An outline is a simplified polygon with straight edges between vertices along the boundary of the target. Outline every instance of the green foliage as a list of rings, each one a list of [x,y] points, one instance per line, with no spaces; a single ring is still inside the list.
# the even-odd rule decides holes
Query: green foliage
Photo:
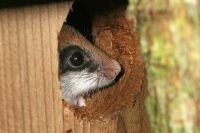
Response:
[[[131,15],[137,16],[137,20],[135,29],[141,33],[141,50],[143,54],[148,73],[148,87],[150,96],[147,99],[146,103],[151,121],[153,130],[153,133],[199,133],[200,119],[200,104],[200,52],[200,9],[199,11],[200,1],[196,0],[167,0],[163,1],[157,0],[152,1],[144,0],[130,0],[130,5],[129,9],[133,14]]]

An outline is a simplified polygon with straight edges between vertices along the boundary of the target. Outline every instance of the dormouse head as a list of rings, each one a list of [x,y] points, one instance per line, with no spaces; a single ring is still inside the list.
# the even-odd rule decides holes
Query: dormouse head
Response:
[[[108,85],[114,81],[117,76],[121,71],[121,67],[119,63],[115,60],[110,57],[105,53],[93,45],[87,40],[79,33],[73,28],[69,26],[64,26],[58,38],[59,40],[59,70],[60,74],[61,88],[63,92],[63,96],[68,102],[69,100],[70,102],[69,97],[76,97],[80,95],[83,95],[88,92],[95,89],[104,87],[104,86]]]

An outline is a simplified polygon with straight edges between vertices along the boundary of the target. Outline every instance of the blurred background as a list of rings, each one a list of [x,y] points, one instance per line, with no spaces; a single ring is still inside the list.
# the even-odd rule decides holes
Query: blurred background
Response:
[[[141,35],[141,51],[143,55],[147,70],[149,96],[147,99],[146,103],[152,126],[153,133],[200,133],[200,0],[129,0],[129,13],[132,14],[132,17],[136,17],[134,22],[135,28]]]

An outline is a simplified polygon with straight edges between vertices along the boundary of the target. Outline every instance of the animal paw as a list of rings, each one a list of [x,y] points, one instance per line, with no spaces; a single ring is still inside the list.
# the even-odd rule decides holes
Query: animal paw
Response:
[[[86,103],[85,99],[81,96],[77,97],[77,106],[82,107],[86,106],[86,104],[84,103]]]

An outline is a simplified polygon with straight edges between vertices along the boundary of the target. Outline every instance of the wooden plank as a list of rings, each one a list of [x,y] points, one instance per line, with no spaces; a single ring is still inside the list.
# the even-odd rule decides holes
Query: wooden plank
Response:
[[[81,118],[77,117],[74,113],[74,110],[69,109],[69,107],[65,106],[64,111],[64,132],[67,133],[119,133],[117,132],[118,128],[117,126],[118,124],[118,118],[117,114],[116,117],[109,117],[111,116],[100,118],[96,118],[91,119],[91,118],[88,119],[87,117]],[[124,131],[123,133],[125,133]]]
[[[18,29],[17,22],[17,16],[16,9],[11,9],[13,10],[9,10],[8,17],[9,21],[9,25],[8,29],[9,33],[10,55],[11,68],[10,66],[11,74],[11,84],[12,94],[11,94],[13,102],[14,121],[18,121],[19,122],[14,122],[15,126],[15,133],[23,133],[23,121],[21,121],[23,118],[21,94],[21,89],[20,76],[19,71],[20,73],[20,68],[19,57],[20,59],[19,52],[19,43],[18,34],[17,34],[20,29]]]
[[[45,5],[38,5],[15,8],[4,9],[0,9],[0,84],[0,106],[1,104],[0,113],[0,132],[5,133],[63,133],[63,117],[61,93],[59,88],[58,71],[58,64],[57,47],[58,43],[57,39],[57,35],[64,21],[70,6],[71,6],[71,2],[64,2],[60,3],[54,3]]]
[[[101,120],[95,120],[91,121],[90,125],[91,123],[90,132],[93,133],[117,133],[117,129],[116,124],[117,126],[117,122],[116,120],[118,119],[109,119],[105,118]]]
[[[40,20],[41,38],[42,50],[43,66],[44,78],[43,76],[44,81],[45,99],[45,109],[49,111],[46,111],[47,128],[47,132],[50,133],[54,132],[54,116],[51,115],[55,113],[53,111],[52,88],[52,79],[51,70],[51,66],[50,59],[51,61],[50,54],[50,46],[51,46],[49,41],[50,39],[49,34],[49,30],[50,27],[48,19],[48,11],[47,6],[44,6],[40,8]],[[47,25],[49,28],[46,28]]]
[[[36,88],[35,88],[37,92],[38,97],[37,98],[38,104],[37,106],[39,111],[38,114],[39,133],[45,133],[47,132],[46,121],[47,123],[46,116],[45,100],[44,95],[45,95],[44,86],[44,82],[43,61],[43,57],[41,39],[41,31],[40,26],[41,22],[40,17],[40,8],[37,6],[35,6],[31,8],[33,17],[35,19],[32,19],[33,37],[33,43],[35,47],[34,46],[35,64],[36,84]]]
[[[69,131],[74,132],[75,128],[75,119],[74,112],[68,108],[70,107],[66,105],[66,107],[64,104],[64,132],[71,132]]]
[[[34,17],[32,15],[31,9],[30,7],[26,7],[24,8],[24,12],[25,32],[24,30],[25,38],[26,51],[27,57],[27,68],[28,72],[27,77],[28,75],[28,81],[29,97],[30,110],[31,124],[31,132],[38,132],[38,119],[37,121],[38,116],[37,111],[38,113],[37,104],[37,92],[35,88],[36,88],[36,84],[35,67],[35,62],[34,47],[33,40],[32,19],[34,19]]]
[[[52,58],[58,56],[58,53],[54,50],[57,49],[57,40],[51,39],[50,40],[50,53],[52,61],[51,63],[52,81],[52,86],[53,102],[54,112],[54,116],[58,116],[63,113],[62,104],[60,101],[61,97],[57,97],[60,96],[61,96],[61,92],[55,89],[59,88],[58,74],[58,70],[57,68],[58,62],[57,58]],[[59,32],[62,25],[63,21],[68,13],[66,13],[66,8],[69,9],[70,9],[71,5],[72,4],[68,4],[67,7],[65,5],[67,4],[59,3],[57,4],[48,5],[48,6],[49,26],[51,27],[49,30],[49,37],[52,38],[56,36]],[[54,121],[55,131],[56,133],[60,133],[62,132],[59,127],[63,126],[62,119],[57,118],[59,117],[54,117]]]
[[[5,65],[4,62],[5,58],[4,60],[5,53],[3,44],[4,43],[4,39],[3,24],[3,17],[4,19],[3,15],[5,12],[6,11],[2,11],[1,13],[0,11],[0,82],[1,80],[0,85],[0,104],[2,109],[0,109],[0,132],[3,133],[7,133],[8,128],[7,119],[7,106],[6,95],[5,78],[5,74],[6,74],[4,70]]]
[[[55,104],[56,101],[56,104],[59,99],[60,101],[60,96],[59,98],[57,97],[56,99],[56,95],[53,95],[57,93],[57,91],[55,89],[59,88],[58,79],[56,76],[58,75],[57,65],[57,60],[54,60],[57,58],[52,58],[57,56],[56,52],[53,51],[56,49],[57,49],[57,41],[55,40],[51,40],[51,39],[49,40],[50,48],[50,59],[54,59],[51,63],[51,72],[52,78],[51,76],[52,86],[51,94],[52,96],[52,108],[54,116],[53,121],[54,119],[54,132],[59,132],[57,131],[58,123],[56,120],[55,113],[57,109],[62,110],[62,109],[63,108],[58,108],[61,107],[63,106],[59,103],[57,104],[61,106],[57,106]],[[57,19],[57,15],[56,4],[54,5],[48,5],[47,9],[48,11],[48,18],[49,28],[51,25],[51,28],[49,30],[49,38],[51,38],[55,37],[57,32],[57,25],[54,24]],[[57,81],[58,82],[53,82],[53,81]],[[59,113],[62,114],[62,112]]]
[[[31,131],[31,123],[30,118],[31,120],[30,109],[30,105],[31,107],[29,100],[30,102],[29,92],[30,92],[29,88],[28,77],[28,70],[27,66],[28,62],[27,53],[26,39],[25,30],[25,13],[23,8],[17,10],[17,17],[19,33],[18,35],[19,45],[19,56],[20,70],[19,74],[21,78],[20,82],[21,84],[22,100],[23,118],[23,129],[24,133],[30,133]]]
[[[83,133],[91,133],[90,130],[90,126],[91,128],[90,123],[90,122],[85,120],[84,122],[83,120]]]
[[[4,63],[5,81],[5,85],[6,91],[5,89],[6,94],[7,108],[7,121],[5,121],[8,125],[8,131],[6,132],[13,132],[15,131],[14,114],[14,103],[13,94],[12,92],[14,88],[12,88],[11,81],[12,83],[11,71],[10,67],[11,67],[10,47],[11,43],[9,39],[10,34],[8,28],[9,30],[9,22],[8,24],[9,18],[9,12],[8,10],[4,10],[2,16],[3,38],[4,38],[3,43],[4,59]]]

